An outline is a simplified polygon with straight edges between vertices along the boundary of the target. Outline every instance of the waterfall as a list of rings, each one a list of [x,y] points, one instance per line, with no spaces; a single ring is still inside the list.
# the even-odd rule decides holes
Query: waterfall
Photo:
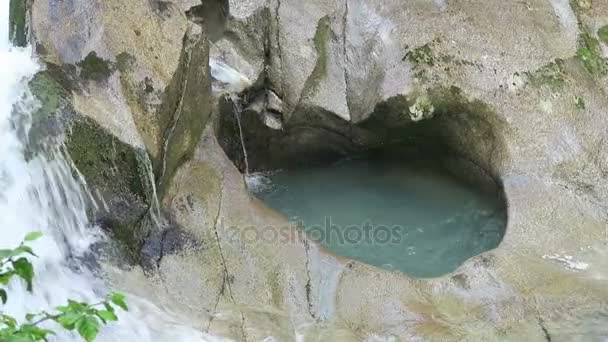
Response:
[[[241,118],[242,111],[241,100],[236,94],[231,93],[230,98],[233,105],[233,112],[238,126],[239,132],[240,141],[244,159],[245,169],[245,175],[248,179],[250,172],[247,151],[243,133]]]
[[[247,150],[246,148],[241,118],[242,110],[242,100],[237,94],[241,92],[248,87],[252,85],[252,82],[244,75],[234,68],[223,62],[211,57],[209,63],[211,76],[214,80],[213,85],[213,91],[217,94],[224,94],[231,100],[233,107],[233,111],[238,127],[241,147],[243,152],[245,168],[245,176],[247,180],[250,173]]]
[[[90,247],[95,242],[106,238],[101,230],[88,222],[86,211],[87,198],[83,183],[74,178],[69,157],[61,147],[49,148],[28,159],[24,157],[28,132],[31,125],[31,114],[38,106],[27,86],[28,82],[40,68],[32,54],[31,48],[17,48],[10,45],[8,36],[9,16],[9,1],[3,1],[0,7],[0,108],[0,234],[0,248],[16,246],[29,231],[41,231],[45,235],[31,245],[39,257],[31,259],[35,272],[33,293],[26,292],[22,282],[15,280],[10,283],[8,303],[0,307],[1,311],[22,320],[27,312],[37,312],[65,304],[68,298],[92,302],[104,297],[110,289],[84,262],[91,257]],[[183,324],[175,317],[143,299],[127,294],[130,312],[119,312],[119,322],[103,328],[97,341],[205,341],[213,338]],[[59,334],[51,339],[57,341],[81,341],[73,334],[64,332],[52,323],[47,324]]]

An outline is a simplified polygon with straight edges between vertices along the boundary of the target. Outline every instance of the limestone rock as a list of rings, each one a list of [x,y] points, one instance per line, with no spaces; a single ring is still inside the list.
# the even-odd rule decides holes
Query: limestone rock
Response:
[[[115,137],[109,140],[148,150],[154,164],[164,210],[175,228],[163,230],[153,243],[164,245],[163,235],[182,231],[188,242],[159,255],[143,280],[135,268],[128,275],[154,289],[144,294],[190,316],[199,329],[238,340],[257,340],[271,336],[284,341],[302,335],[314,339],[471,340],[564,339],[605,334],[579,324],[601,314],[607,303],[605,262],[608,195],[607,109],[608,59],[598,30],[607,24],[608,6],[600,1],[375,1],[273,0],[229,1],[229,15],[209,44],[203,19],[190,24],[184,12],[200,3],[137,0],[126,3],[113,1],[79,3],[34,1],[32,28],[38,52],[47,61],[78,74],[77,90],[69,89],[77,109]],[[505,189],[509,219],[505,238],[497,249],[471,259],[453,273],[434,279],[417,279],[334,257],[303,238],[280,216],[251,197],[236,166],[244,170],[243,140],[248,151],[251,170],[266,170],[316,159],[334,159],[373,146],[411,138],[430,137],[483,170]],[[237,98],[246,110],[239,114],[242,138],[234,111]],[[262,239],[264,231],[283,235],[287,240]],[[211,96],[212,78],[216,97]]]

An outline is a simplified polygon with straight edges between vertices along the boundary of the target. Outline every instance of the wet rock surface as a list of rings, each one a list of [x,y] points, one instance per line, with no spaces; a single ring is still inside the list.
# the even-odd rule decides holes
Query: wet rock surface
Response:
[[[229,15],[220,16],[210,43],[204,17],[190,21],[186,12],[202,2],[192,1],[138,2],[33,2],[31,28],[38,54],[49,64],[74,66],[74,74],[83,79],[67,90],[73,110],[99,126],[105,139],[130,150],[125,156],[144,150],[149,157],[164,212],[176,225],[147,231],[156,254],[176,226],[189,237],[183,245],[180,232],[154,269],[143,278],[136,267],[112,281],[178,311],[188,313],[199,329],[238,340],[255,340],[269,336],[292,340],[297,333],[311,338],[341,340],[384,338],[408,340],[552,340],[603,335],[602,324],[578,324],[602,319],[606,305],[605,265],[608,194],[608,154],[604,147],[608,121],[606,45],[601,28],[608,24],[608,5],[598,1],[449,1],[417,2],[387,1],[229,1]],[[497,249],[469,260],[452,274],[432,280],[419,280],[333,257],[301,237],[288,243],[252,241],[234,232],[263,232],[265,226],[286,227],[286,220],[251,197],[243,180],[244,158],[235,113],[239,117],[252,169],[266,170],[307,161],[336,158],[373,145],[413,138],[444,144],[494,178],[505,190],[509,219],[505,238]],[[111,171],[111,157],[84,177],[93,182]],[[142,210],[151,203],[126,196],[123,201]],[[119,193],[114,185],[132,183],[123,171],[120,181],[107,188],[109,193]],[[85,62],[92,52],[108,65]],[[235,98],[245,111],[234,113]],[[45,106],[58,108],[50,95]],[[225,69],[236,73],[220,78]]]

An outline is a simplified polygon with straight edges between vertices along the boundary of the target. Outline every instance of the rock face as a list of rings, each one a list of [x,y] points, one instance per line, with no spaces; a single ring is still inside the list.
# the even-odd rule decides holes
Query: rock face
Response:
[[[210,80],[208,76],[208,43],[203,27],[189,22],[184,12],[193,4],[146,1],[126,4],[103,1],[79,5],[61,2],[37,2],[32,4],[31,12],[33,39],[37,51],[48,67],[43,75],[48,82],[39,87],[38,95],[68,105],[61,107],[63,113],[70,112],[76,115],[62,123],[70,127],[67,139],[67,146],[76,166],[84,175],[102,209],[98,219],[124,241],[134,254],[138,253],[151,228],[142,221],[150,212],[160,210],[153,207],[157,196],[182,162],[190,158],[211,113],[210,98]],[[46,108],[43,100],[43,116],[58,109]],[[51,101],[50,106],[60,107]]]
[[[135,269],[114,279],[124,286],[188,315],[199,329],[238,340],[278,339],[343,340],[382,338],[404,340],[569,340],[606,334],[603,327],[580,324],[600,318],[607,303],[605,262],[608,195],[608,154],[606,150],[608,69],[605,29],[608,22],[608,4],[598,1],[437,1],[290,0],[210,1],[138,1],[32,2],[31,28],[38,53],[54,72],[48,75],[55,90],[42,98],[42,108],[62,109],[55,95],[65,99],[74,113],[67,146],[78,169],[108,203],[122,203],[146,214],[158,193],[167,226],[124,229],[127,239],[136,241],[134,251],[148,255],[145,279]],[[326,254],[305,239],[277,215],[249,195],[238,168],[245,169],[241,132],[251,170],[287,167],[334,158],[373,146],[409,139],[446,148],[477,165],[502,186],[509,205],[509,225],[500,248],[469,260],[458,271],[437,279],[413,279]],[[142,154],[154,176],[153,193],[135,185],[148,183],[138,170]],[[90,141],[101,146],[118,146],[116,155],[101,158],[84,145]],[[109,165],[117,166],[120,182],[109,184]],[[271,230],[285,239],[259,237]]]

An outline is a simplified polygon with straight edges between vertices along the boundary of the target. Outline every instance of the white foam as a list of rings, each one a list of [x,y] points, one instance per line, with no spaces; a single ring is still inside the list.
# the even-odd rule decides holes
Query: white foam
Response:
[[[554,255],[543,255],[543,259],[551,260],[559,262],[563,264],[567,269],[580,271],[587,270],[590,266],[587,262],[577,261],[572,257],[574,256],[566,255],[552,254]]]
[[[252,85],[252,82],[244,75],[229,65],[221,61],[211,58],[209,62],[211,76],[214,80],[213,87],[214,92],[218,92],[225,91],[231,93],[239,93]]]

